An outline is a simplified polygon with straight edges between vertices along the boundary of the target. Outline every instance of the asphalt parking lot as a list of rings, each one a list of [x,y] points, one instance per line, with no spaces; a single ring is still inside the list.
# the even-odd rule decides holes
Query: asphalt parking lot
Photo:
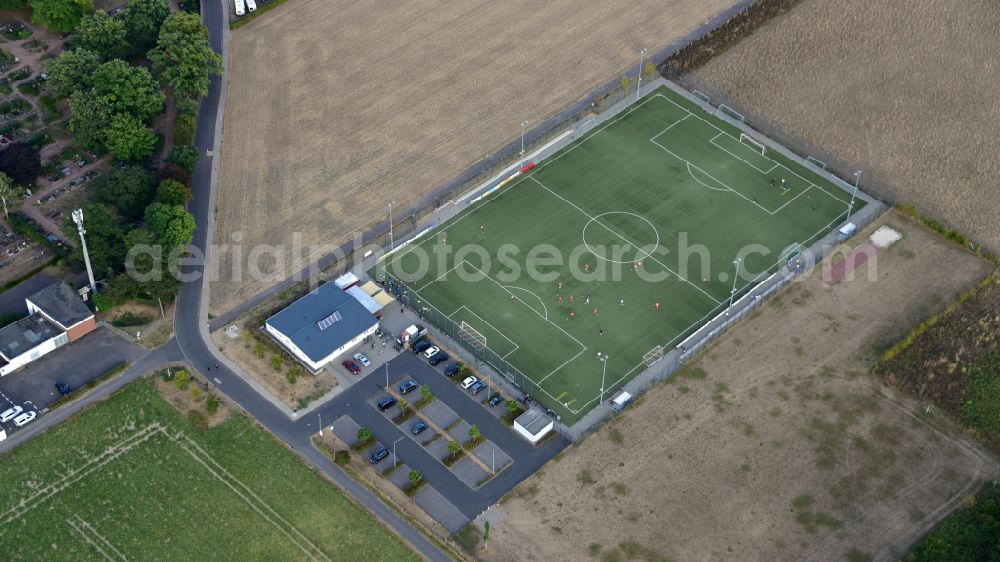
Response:
[[[95,331],[40,358],[21,369],[0,378],[0,409],[6,409],[9,404],[19,404],[42,413],[60,397],[54,386],[57,381],[66,383],[75,391],[114,368],[125,361],[133,362],[149,352],[145,348],[129,342],[107,327],[100,327]]]

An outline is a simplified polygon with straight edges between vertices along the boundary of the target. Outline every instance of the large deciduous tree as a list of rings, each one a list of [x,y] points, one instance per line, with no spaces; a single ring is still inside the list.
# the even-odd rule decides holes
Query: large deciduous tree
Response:
[[[145,215],[145,225],[155,239],[166,251],[191,242],[195,228],[195,220],[192,214],[188,212],[180,205],[168,205],[161,203],[153,203],[146,208]]]
[[[32,21],[54,31],[65,33],[73,31],[87,14],[93,11],[93,0],[29,0],[29,4],[33,10]]]
[[[101,65],[101,58],[96,52],[78,48],[65,51],[58,57],[50,60],[46,64],[48,76],[47,88],[60,97],[67,97],[77,91],[86,90],[91,87],[93,75]]]
[[[169,8],[166,0],[131,0],[115,17],[121,19],[126,29],[129,54],[134,55],[144,54],[155,45],[159,30],[169,14]]]
[[[146,158],[156,150],[157,138],[154,132],[136,117],[126,114],[117,114],[112,118],[110,126],[104,132],[104,144],[113,155],[120,160],[130,162]]]
[[[172,179],[164,179],[158,185],[156,197],[156,202],[162,203],[168,205],[185,205],[191,197],[191,192],[182,182]]]
[[[164,22],[159,34],[156,47],[149,52],[148,57],[153,64],[154,71],[162,84],[173,87],[177,96],[203,95],[207,94],[211,74],[222,75],[222,58],[212,50],[208,40],[208,33],[197,15],[183,12],[173,12]]]
[[[27,186],[33,183],[41,171],[41,160],[39,151],[32,144],[18,142],[10,145],[0,153],[0,171],[10,177],[13,182],[22,186]]]
[[[93,75],[93,95],[105,99],[113,112],[132,115],[144,123],[163,110],[164,95],[151,75],[145,68],[130,65],[122,60],[112,60],[100,66]]]
[[[153,174],[139,166],[127,166],[120,168],[115,168],[105,175],[95,180],[94,188],[100,201],[106,204],[114,206],[123,219],[130,222],[138,218],[146,207],[154,198],[156,186]]]
[[[108,60],[123,57],[128,47],[126,26],[120,18],[108,16],[104,10],[99,10],[83,18],[71,40],[72,47],[85,49],[96,53],[104,60]]]

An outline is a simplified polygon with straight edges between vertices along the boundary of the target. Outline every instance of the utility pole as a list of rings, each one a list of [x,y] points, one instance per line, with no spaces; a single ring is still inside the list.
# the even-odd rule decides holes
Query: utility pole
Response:
[[[77,225],[80,238],[82,251],[86,267],[88,278],[92,293],[96,295],[97,291],[85,239],[85,231],[83,223],[83,209],[77,209],[71,212],[72,219]]]
[[[643,71],[643,58],[645,53],[648,51],[645,47],[640,50],[640,57],[638,77],[637,83],[637,87],[636,100],[638,101],[640,96],[640,92],[641,82]]]
[[[319,434],[322,438],[323,432],[323,426],[322,421],[321,414],[322,413],[318,412],[319,430]]]

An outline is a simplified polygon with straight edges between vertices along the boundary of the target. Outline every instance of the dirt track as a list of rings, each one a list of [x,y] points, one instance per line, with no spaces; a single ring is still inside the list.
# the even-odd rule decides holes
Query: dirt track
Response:
[[[867,361],[931,312],[939,309],[990,271],[992,267],[894,213],[867,230],[887,222],[902,231],[905,238],[860,268],[855,279],[830,287],[817,276],[789,287],[720,339],[674,382],[650,391],[629,411],[518,487],[500,506],[507,518],[492,529],[487,560],[718,560],[759,560],[818,561],[854,559],[897,560],[917,537],[978,489],[980,481],[998,475],[997,463],[953,429],[941,416],[881,386],[867,371]],[[871,267],[877,267],[877,281],[866,279]]]
[[[521,0],[508,2],[421,0],[396,4],[294,0],[232,33],[215,242],[230,243],[232,232],[241,231],[244,262],[254,244],[290,245],[293,232],[301,232],[303,243],[336,246],[385,216],[390,198],[402,209],[518,135],[521,121],[537,123],[635,63],[641,45],[655,51],[731,5],[736,0],[638,0],[628,3],[558,0],[540,3]],[[224,280],[211,283],[211,311],[225,311],[294,270],[286,252],[284,269],[274,272],[278,259],[261,259],[266,278],[252,281],[244,267],[239,281],[233,280],[233,256],[216,253]],[[323,249],[306,250],[304,260],[317,258]]]
[[[992,0],[884,0],[805,0],[687,78],[685,82],[746,114],[747,119],[773,137],[829,163],[848,176],[856,169],[864,170],[862,185],[878,195],[915,204],[921,211],[953,227],[995,252],[1000,252],[1000,214],[997,210],[1000,169],[998,130],[1000,126],[1000,64],[995,54],[1000,50],[1000,4]]]

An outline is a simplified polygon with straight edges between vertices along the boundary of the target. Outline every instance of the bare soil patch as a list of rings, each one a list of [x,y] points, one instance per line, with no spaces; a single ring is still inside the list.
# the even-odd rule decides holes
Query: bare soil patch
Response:
[[[214,427],[230,416],[230,408],[226,401],[217,394],[205,383],[197,379],[192,379],[183,390],[172,382],[165,381],[158,373],[150,378],[157,390],[164,399],[176,408],[181,414],[186,415],[191,411],[196,411],[201,413],[207,421],[207,427]],[[217,405],[212,413],[207,412],[206,404],[210,399],[216,401]],[[176,372],[183,369],[174,367],[172,371]]]
[[[869,363],[911,327],[984,277],[992,267],[893,211],[867,228],[865,235],[887,222],[905,236],[857,270],[855,279],[829,286],[816,274],[787,288],[734,328],[667,383],[652,390],[624,414],[515,489],[501,504],[507,518],[491,530],[490,550],[481,557],[491,560],[643,559],[650,560],[798,560],[899,559],[911,543],[998,472],[996,460],[963,437],[943,416],[885,387],[868,370]]]
[[[520,134],[522,120],[532,126],[638,62],[640,46],[654,52],[733,4],[733,0],[642,0],[626,3],[555,0],[547,2],[445,2],[426,0],[378,6],[325,0],[294,0],[231,34],[228,98],[226,104],[215,243],[232,244],[234,232],[239,232],[245,263],[251,249],[260,244],[285,245],[274,255],[261,257],[259,277],[240,267],[235,277],[233,253],[215,252],[222,279],[212,283],[211,311],[223,312],[293,272],[293,233],[302,233],[302,266],[386,217],[388,201],[395,199],[397,210],[405,208]]]
[[[218,347],[227,357],[235,362],[251,377],[265,387],[268,391],[294,410],[302,409],[314,400],[321,397],[338,386],[338,380],[329,372],[324,370],[317,375],[308,374],[298,363],[292,361],[286,353],[276,353],[276,345],[272,346],[265,345],[252,335],[242,323],[238,323],[240,336],[234,339],[229,338],[224,329],[212,333],[212,339]],[[279,361],[272,362],[274,357],[278,357]]]
[[[995,132],[1000,125],[1000,99],[995,94],[1000,84],[998,64],[1000,4],[987,0],[961,2],[934,0],[868,2],[864,0],[805,0],[688,77],[687,84],[744,113],[753,124],[779,141],[821,159],[848,176],[856,169],[864,170],[861,187],[886,199],[911,202],[924,212],[956,228],[995,253],[1000,251],[1000,213],[996,213],[999,141]]]

